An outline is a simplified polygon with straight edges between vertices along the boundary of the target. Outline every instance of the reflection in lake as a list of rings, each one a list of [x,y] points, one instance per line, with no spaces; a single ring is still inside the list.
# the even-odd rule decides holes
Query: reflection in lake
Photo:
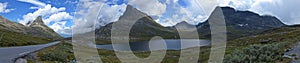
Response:
[[[156,40],[152,41],[152,45],[154,45],[152,49],[153,50],[165,50],[165,48],[164,48],[160,46],[154,46],[156,45],[160,45],[166,43],[167,48],[166,49],[167,50],[178,50],[194,47],[196,47],[209,46],[211,42],[208,40],[191,39],[167,39],[166,38],[165,42],[160,40]],[[129,43],[130,45],[131,50],[134,51],[150,51],[149,47],[150,43],[149,41],[144,41],[140,42],[135,42]],[[99,49],[102,49],[113,50],[112,44],[107,44],[105,45],[97,45],[98,50]],[[126,44],[115,44],[120,48],[124,47],[125,49],[116,49],[119,51],[130,51],[127,49],[125,47]],[[182,44],[183,43],[181,47],[181,40],[183,41]]]

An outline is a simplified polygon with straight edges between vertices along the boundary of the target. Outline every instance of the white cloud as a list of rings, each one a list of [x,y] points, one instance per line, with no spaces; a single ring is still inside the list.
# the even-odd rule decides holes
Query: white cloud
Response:
[[[93,31],[91,30],[95,30],[91,27],[95,27],[93,25],[98,23],[99,25],[98,18],[99,12],[100,10],[103,6],[105,4],[104,1],[100,1],[84,0],[80,0],[78,4],[77,10],[75,14],[76,15],[74,19],[74,24],[72,30],[73,28],[73,34],[83,33]]]
[[[103,26],[109,23],[117,21],[122,14],[123,16],[124,11],[125,13],[126,7],[128,5],[123,4],[121,5],[113,5],[111,6],[107,5],[103,5],[103,7],[101,9],[99,15],[100,13],[99,18],[99,25]]]
[[[178,2],[180,0],[165,0],[165,2],[160,2],[157,0],[127,0],[129,5],[133,5],[135,7],[139,10],[146,13],[151,16],[159,17],[159,19],[155,18],[154,19],[159,23],[165,26],[171,26],[182,21],[185,21],[191,24],[197,24],[206,20],[213,11],[217,5],[222,6],[229,6],[234,8],[238,10],[249,10],[262,15],[272,15],[277,17],[286,23],[300,23],[299,19],[300,15],[297,15],[300,13],[300,9],[296,9],[295,6],[300,6],[297,2],[300,2],[298,1],[293,1],[289,0],[285,1],[281,0],[184,0],[182,1],[188,2],[188,6],[184,7],[179,5]],[[121,5],[113,5],[111,6],[106,4],[115,4],[115,1],[111,2],[100,1],[86,0],[82,0],[83,4],[81,5],[82,9],[77,12],[77,14],[82,15],[78,18],[76,18],[76,21],[79,21],[77,27],[80,27],[87,28],[87,30],[92,30],[90,25],[93,24],[100,25],[104,25],[111,22],[117,21],[119,17],[123,12],[126,5],[125,4]],[[99,20],[95,22],[94,23],[95,19],[101,19]],[[91,16],[100,16],[98,17],[89,17]],[[104,10],[99,10],[99,8],[101,8]],[[79,24],[81,23],[86,23],[84,24]]]
[[[35,7],[35,6],[28,8],[31,9],[37,9],[37,10],[31,13],[29,13],[23,16],[22,20],[19,20],[19,23],[26,25],[26,23],[27,23],[36,19],[36,17],[40,16],[44,17],[43,18],[44,23],[54,30],[56,32],[60,34],[64,34],[69,35],[73,32],[71,32],[71,27],[66,25],[67,21],[67,20],[71,20],[74,17],[72,16],[67,12],[66,13],[66,9],[65,7],[55,8],[57,7],[52,7],[52,5],[48,4],[46,4],[37,0],[17,0],[19,1],[33,4],[39,7]],[[77,3],[75,2],[65,1],[67,2],[65,3]],[[53,24],[49,24],[52,22],[53,22]]]
[[[298,6],[300,6],[299,2],[300,2],[299,0],[229,0],[229,1],[224,0],[220,0],[220,3],[224,6],[230,6],[235,8],[239,10],[247,10],[252,11],[261,15],[270,15],[275,16],[280,19],[280,20],[286,24],[291,25],[296,24],[300,24],[300,21],[298,17],[300,17],[300,15],[294,15],[300,13],[300,8],[295,7]],[[231,1],[231,4],[229,4],[230,2]]]
[[[125,10],[127,5],[123,4],[119,5],[109,5],[103,1],[95,1],[85,0],[81,0],[79,5],[78,10],[76,13],[76,17],[74,18],[75,24],[73,28],[73,30],[75,34],[80,33],[88,32],[93,30],[92,27],[96,27],[103,26],[109,23],[117,21],[120,16],[122,15]],[[96,26],[91,26],[94,25]],[[81,30],[78,30],[79,29]]]
[[[37,10],[31,13],[29,13],[23,16],[22,20],[18,20],[20,21],[18,22],[24,25],[27,25],[25,24],[36,19],[36,17],[40,16],[44,17],[43,18],[44,23],[54,30],[56,32],[60,34],[65,34],[69,35],[73,32],[69,32],[71,31],[71,27],[67,26],[66,25],[67,21],[65,20],[70,20],[74,17],[72,16],[67,12],[66,13],[66,9],[65,7],[61,7],[59,8],[53,7],[49,4],[45,5],[47,6],[41,7],[31,7],[31,9],[37,9]],[[51,26],[50,22],[54,22],[53,23]]]
[[[250,7],[251,9],[251,7],[255,2],[255,0],[219,0],[219,5],[222,6],[228,6],[236,8],[234,9],[243,10],[248,10]],[[256,0],[259,1],[264,1],[262,0]]]
[[[66,4],[74,4],[78,3],[78,0],[74,1],[67,0],[65,3]]]
[[[0,13],[7,13],[12,11],[13,10],[15,9],[8,9],[7,7],[8,3],[7,2],[3,3],[0,2]]]
[[[160,2],[157,0],[129,0],[129,4],[135,6],[135,7],[143,12],[147,13],[149,15],[154,16],[163,15],[161,14],[165,13],[167,5],[166,7],[166,4],[164,4]]]
[[[63,7],[59,8],[53,7],[52,6],[48,4],[49,5],[44,6],[46,7],[40,8],[36,11],[32,13],[29,13],[23,16],[23,19],[18,22],[24,25],[27,25],[25,24],[36,19],[36,17],[41,16],[45,17],[44,18],[48,16],[51,16],[53,14],[65,11],[65,8]]]
[[[45,24],[49,24],[51,22],[58,22],[64,20],[72,19],[73,18],[69,13],[65,12],[59,12],[54,14],[53,14],[48,18],[44,20]]]
[[[164,26],[171,26],[175,25],[180,22],[185,21],[190,24],[196,25],[201,22],[204,22],[217,5],[218,4],[216,0],[185,0],[183,1],[189,4],[187,6],[183,6],[178,4],[178,0],[173,0],[172,2],[168,1],[166,2],[167,4],[167,11],[168,12],[164,13],[163,17],[160,17],[160,21],[156,21],[158,22]]]
[[[31,7],[28,9],[39,9],[39,7]]]
[[[67,21],[63,21],[59,22],[56,22],[52,25],[50,26],[48,26],[58,33],[62,34],[71,35],[72,33],[72,31],[71,27],[67,27],[66,24]]]
[[[37,0],[18,0],[18,1],[30,3],[38,6],[42,7],[46,6],[46,4]]]

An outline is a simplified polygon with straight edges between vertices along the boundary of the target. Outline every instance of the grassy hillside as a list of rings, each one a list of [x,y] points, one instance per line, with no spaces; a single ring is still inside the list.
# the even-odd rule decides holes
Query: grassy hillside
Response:
[[[20,33],[13,32],[4,30],[0,30],[0,47],[4,47],[15,46],[20,46],[29,45],[42,44],[47,43],[52,41],[54,40],[43,38],[37,37],[33,37],[33,36]]]
[[[75,59],[72,50],[72,46],[70,41],[64,41],[58,45],[51,47],[48,48],[41,51],[37,53],[37,60],[27,59],[29,62],[30,63],[34,63],[38,62],[43,63],[70,63]],[[115,51],[100,49],[98,49],[98,52],[101,57],[102,61],[105,63],[121,63],[115,54]],[[163,63],[175,63],[179,61],[179,57],[181,52],[179,51],[169,50],[166,55],[162,62]],[[200,56],[199,54],[200,59],[199,59],[201,63],[206,62],[207,59],[208,61],[209,56],[209,52],[206,51],[210,51],[209,47],[202,47],[201,49]],[[136,52],[135,50],[134,54],[139,57],[144,58],[148,57],[148,56],[151,52],[148,51],[144,52]],[[194,51],[193,50],[191,47],[190,52]],[[144,62],[150,62],[151,60],[147,61]]]
[[[283,53],[289,50],[293,45],[299,41],[300,37],[300,26],[286,26],[288,27],[284,27],[266,31],[257,35],[247,36],[249,37],[244,37],[232,40],[227,42],[227,46],[225,58],[224,63],[244,63],[251,62],[262,63],[260,62],[267,63],[274,63],[279,62],[283,63],[287,63],[292,59],[284,58],[283,57]],[[65,62],[65,61],[69,62],[74,59],[72,48],[70,42],[64,42],[66,43],[61,43],[61,44],[54,47],[52,47],[38,53],[39,60],[37,61],[42,62],[48,63],[61,62]],[[120,62],[117,57],[114,53],[114,51],[99,49],[99,55],[101,55],[102,61],[109,63],[120,63]],[[163,63],[173,63],[178,62],[180,54],[180,51],[169,50],[166,55],[162,62]],[[206,63],[209,58],[210,51],[210,47],[201,47],[201,51],[199,57],[199,62],[202,63]],[[143,58],[147,57],[151,53],[149,52],[134,52],[136,56]],[[190,51],[191,52],[193,52],[192,47]],[[66,54],[64,55],[58,55],[60,54]],[[51,56],[46,56],[48,55],[53,55]]]
[[[285,52],[286,52],[293,46],[298,42],[300,41],[300,26],[296,25],[294,26],[289,26],[266,31],[257,35],[250,36],[237,39],[230,41],[227,44],[227,48],[226,53],[228,54],[224,57],[226,58],[224,62],[227,63],[238,63],[253,62],[257,63],[258,62],[268,62],[272,63],[277,62],[281,62],[285,63],[290,61],[290,59],[286,58],[283,57],[284,53]]]

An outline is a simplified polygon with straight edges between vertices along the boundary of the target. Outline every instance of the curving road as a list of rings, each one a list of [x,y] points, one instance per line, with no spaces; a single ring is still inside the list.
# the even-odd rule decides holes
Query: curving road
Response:
[[[285,57],[286,56],[290,57],[290,56],[287,55],[297,54],[295,55],[297,55],[296,58],[299,58],[300,56],[300,42],[298,42],[298,44],[293,47],[292,50],[289,51],[285,53]],[[300,59],[293,59],[293,58],[295,57],[291,57],[292,58],[293,60],[289,63],[300,63]]]
[[[61,42],[58,41],[57,42],[47,43],[49,44],[34,45],[28,46],[12,47],[0,47],[0,61],[1,61],[0,63],[13,63],[15,59],[19,58],[20,57],[24,56],[30,53],[32,53],[47,47],[55,45]]]

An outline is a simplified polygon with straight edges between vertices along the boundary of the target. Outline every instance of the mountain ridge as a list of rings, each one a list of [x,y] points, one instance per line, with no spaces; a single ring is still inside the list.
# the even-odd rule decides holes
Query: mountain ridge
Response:
[[[0,19],[0,26],[1,24],[0,29],[3,30],[7,30],[13,32],[19,33],[33,35],[31,36],[38,37],[49,38],[55,40],[63,38],[52,29],[46,25],[44,23],[41,16],[37,17],[32,23],[28,23],[31,25],[28,26],[18,23],[11,21],[1,16]]]
[[[272,29],[281,27],[285,26],[287,26],[283,23],[277,18],[273,16],[265,15],[267,16],[260,16],[260,15],[250,11],[238,11],[232,8],[228,7],[216,7],[222,9],[225,20],[227,31],[228,39],[234,39],[240,37],[256,34],[264,31]],[[208,21],[204,21],[206,22],[203,22],[201,27],[198,27],[198,32],[203,34],[201,36],[210,37],[210,30]],[[215,17],[216,16],[211,16],[207,19],[211,19]]]
[[[215,8],[220,8],[223,12],[226,24],[227,30],[228,39],[233,39],[237,38],[251,35],[263,32],[264,31],[272,29],[281,27],[286,25],[280,21],[280,20],[273,16],[260,16],[260,15],[250,11],[239,11],[229,7],[217,7]],[[154,36],[160,36],[164,38],[176,39],[180,38],[176,29],[176,25],[180,27],[180,28],[184,28],[181,30],[189,30],[187,29],[192,27],[190,26],[194,26],[198,29],[196,30],[191,30],[187,32],[198,32],[200,38],[209,39],[210,39],[210,27],[207,19],[206,21],[205,21],[196,25],[192,25],[187,23],[185,23],[185,21],[178,23],[175,25],[170,27],[164,27],[158,23],[154,21],[151,17],[144,13],[129,5],[128,5],[125,12],[124,13],[119,19],[119,21],[125,20],[130,21],[130,19],[123,19],[126,18],[138,16],[140,16],[138,14],[146,15],[148,17],[139,19],[132,28],[131,31],[130,36],[133,37],[148,37],[150,38]],[[98,39],[99,40],[109,40],[110,38],[110,30],[114,22],[96,29],[96,35]],[[209,16],[208,20],[209,19],[216,17],[217,16]],[[106,39],[99,39],[100,38],[108,38]],[[151,24],[153,25],[148,25]]]
[[[110,41],[111,33],[111,31],[113,23],[125,22],[132,22],[132,20],[137,20],[132,27],[130,31],[132,33],[129,33],[130,39],[149,39],[149,37],[156,36],[173,36],[174,32],[174,31],[168,28],[166,28],[161,25],[153,20],[151,17],[144,13],[129,5],[128,5],[126,9],[126,10],[122,16],[120,16],[119,20],[115,22],[110,23],[106,25],[96,29],[95,32],[97,40],[106,40]],[[129,27],[128,26],[127,24],[123,24],[119,26]],[[142,18],[138,19],[135,19],[139,17],[141,17]],[[144,16],[142,17],[140,16]],[[161,32],[163,33],[160,33]]]

